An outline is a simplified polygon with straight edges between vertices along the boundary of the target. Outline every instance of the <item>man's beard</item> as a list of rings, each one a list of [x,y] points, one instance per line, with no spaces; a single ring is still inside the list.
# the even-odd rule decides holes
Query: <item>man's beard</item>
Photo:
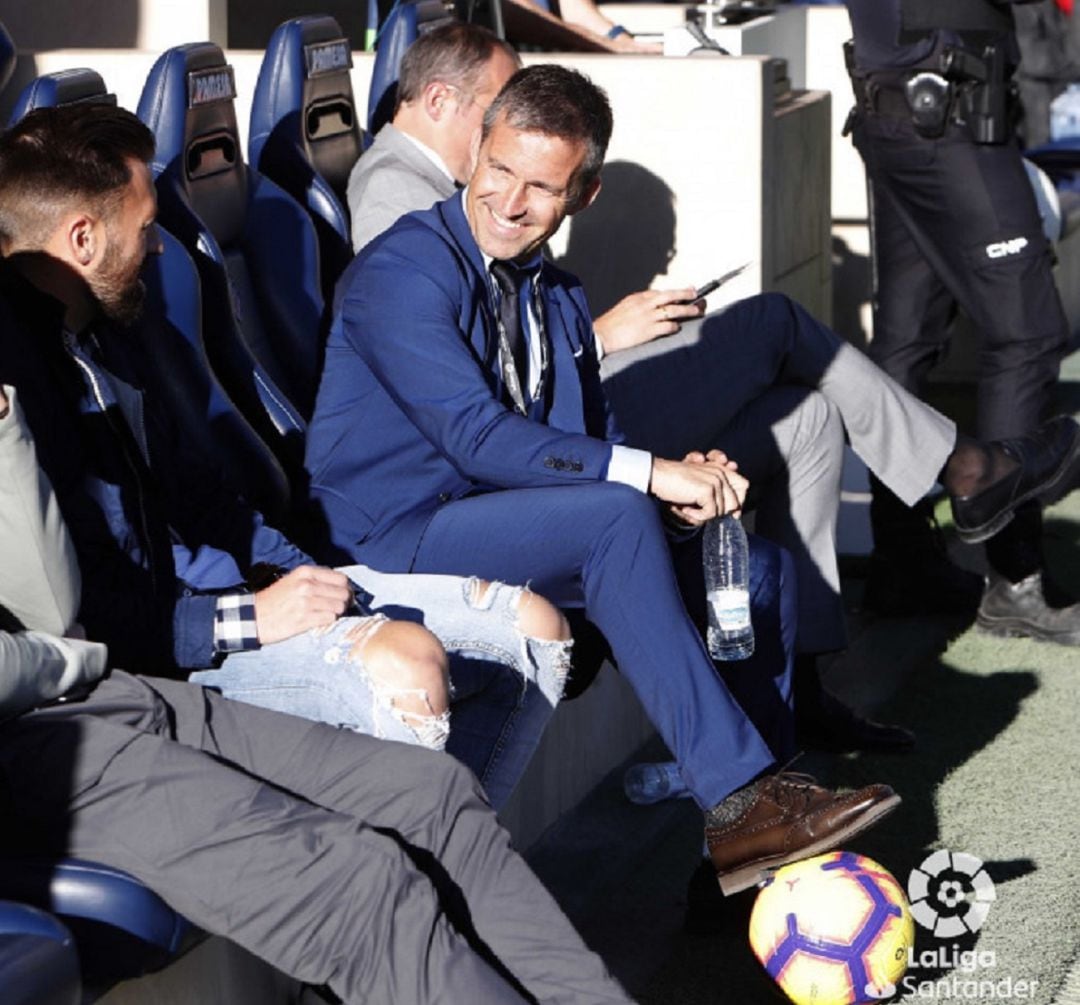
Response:
[[[103,313],[111,321],[126,326],[135,322],[141,316],[145,302],[146,290],[145,283],[140,279],[121,290],[112,292],[107,296],[96,294]]]
[[[120,261],[120,256],[115,244],[110,243],[100,270],[89,282],[91,290],[106,318],[121,325],[130,325],[141,316],[146,294],[145,285],[140,277],[142,263],[124,266]]]

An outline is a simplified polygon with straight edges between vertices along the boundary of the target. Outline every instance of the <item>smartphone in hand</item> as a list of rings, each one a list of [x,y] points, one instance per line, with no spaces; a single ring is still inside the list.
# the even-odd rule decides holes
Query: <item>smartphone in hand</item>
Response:
[[[748,267],[750,263],[748,262],[731,270],[719,277],[707,282],[695,290],[694,301],[702,299],[743,272]]]
[[[721,278],[716,278],[702,285],[695,290],[694,301],[702,299],[721,286]]]

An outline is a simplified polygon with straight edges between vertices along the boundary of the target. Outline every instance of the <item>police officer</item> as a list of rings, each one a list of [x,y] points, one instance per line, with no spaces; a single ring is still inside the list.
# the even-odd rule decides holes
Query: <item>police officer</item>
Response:
[[[949,320],[957,303],[968,314],[981,338],[976,435],[988,439],[1016,438],[1036,428],[1050,410],[1069,331],[1051,271],[1051,256],[1011,126],[1010,74],[1017,58],[1010,3],[993,0],[845,0],[852,22],[855,48],[848,58],[857,102],[849,124],[869,177],[875,281],[873,359],[905,387],[914,391],[946,347]],[[1020,508],[1013,522],[986,543],[990,574],[978,600],[978,623],[997,634],[1026,635],[1072,645],[1080,644],[1080,605],[1062,607],[1044,592],[1041,509],[1035,504]],[[934,559],[930,525],[916,520],[877,482],[872,504],[877,582],[868,584],[870,599],[898,605],[900,613],[916,613],[919,602],[941,609],[963,605],[970,596],[970,582],[960,570]]]

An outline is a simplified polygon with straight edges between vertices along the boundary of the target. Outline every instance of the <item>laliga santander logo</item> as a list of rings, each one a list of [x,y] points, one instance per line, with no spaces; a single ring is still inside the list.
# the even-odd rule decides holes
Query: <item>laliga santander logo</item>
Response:
[[[939,938],[955,938],[976,932],[983,924],[996,897],[995,888],[980,859],[970,854],[941,850],[932,853],[909,874],[907,890],[912,915],[915,921]]]

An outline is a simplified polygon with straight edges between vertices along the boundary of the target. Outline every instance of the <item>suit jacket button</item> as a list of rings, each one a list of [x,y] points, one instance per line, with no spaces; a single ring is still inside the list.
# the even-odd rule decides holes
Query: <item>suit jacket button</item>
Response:
[[[570,467],[572,471],[577,472],[583,471],[583,463],[576,461],[571,463]]]
[[[555,458],[549,456],[544,459],[544,466],[548,468],[557,468],[557,463]]]
[[[445,503],[449,501],[451,497],[449,492],[443,492],[438,494],[438,501],[441,503]]]

